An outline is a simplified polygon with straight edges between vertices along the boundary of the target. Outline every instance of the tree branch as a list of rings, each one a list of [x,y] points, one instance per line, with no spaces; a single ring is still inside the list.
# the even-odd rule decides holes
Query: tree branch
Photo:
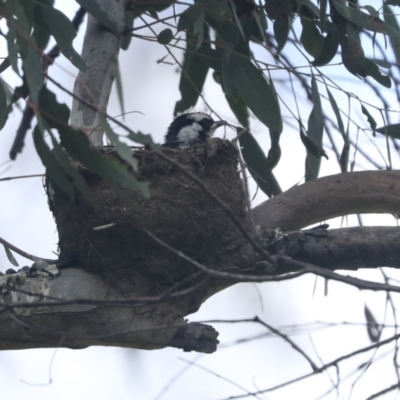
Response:
[[[299,186],[296,186],[277,196],[264,202],[252,210],[253,220],[259,225],[268,229],[274,229],[278,227],[285,231],[291,231],[298,230],[315,223],[339,216],[361,213],[396,213],[400,211],[400,171],[361,171],[332,175],[314,180]]]

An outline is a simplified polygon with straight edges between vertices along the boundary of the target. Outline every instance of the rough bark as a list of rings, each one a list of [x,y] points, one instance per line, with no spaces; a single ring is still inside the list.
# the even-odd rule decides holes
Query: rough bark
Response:
[[[100,113],[79,100],[82,99],[102,112],[106,112],[111,88],[118,70],[118,58],[120,47],[120,38],[116,37],[113,33],[109,31],[88,13],[88,19],[86,32],[82,50],[82,57],[87,67],[87,72],[79,72],[78,76],[75,82],[74,93],[75,97],[72,104],[71,125],[80,128],[88,135],[95,146],[102,146],[103,131],[100,122]],[[125,0],[113,0],[111,6],[109,0],[96,0],[101,8],[107,11],[109,19],[119,27],[119,31],[122,32],[124,26],[125,4]]]
[[[255,221],[260,225],[268,229],[274,229],[278,227],[285,231],[291,231],[298,230],[310,225],[335,217],[359,213],[398,213],[400,209],[400,171],[361,171],[359,172],[345,173],[324,177],[293,188],[265,202],[253,209],[252,214]]]
[[[54,277],[42,272],[36,276],[28,277],[22,272],[0,278],[3,308],[0,318],[2,328],[0,332],[0,347],[4,349],[18,349],[48,347],[62,347],[81,348],[93,345],[102,345],[149,349],[155,349],[167,346],[178,347],[186,351],[195,351],[209,353],[216,350],[218,333],[207,325],[188,323],[182,318],[176,318],[176,303],[183,303],[198,298],[200,287],[202,300],[214,293],[239,281],[238,279],[219,278],[202,273],[203,283],[196,286],[186,285],[172,292],[150,297],[123,297],[97,277],[75,268],[67,268]],[[277,254],[323,267],[328,270],[370,268],[381,266],[400,267],[400,252],[399,229],[395,227],[359,227],[333,230],[316,229],[284,234],[275,231],[265,230],[262,235],[262,242],[271,255]],[[230,257],[245,260],[243,265],[232,267],[228,272],[242,275],[242,281],[246,281],[246,274],[257,277],[260,282],[294,270],[288,267],[273,269],[269,273],[262,260],[261,256],[250,247],[242,249]]]

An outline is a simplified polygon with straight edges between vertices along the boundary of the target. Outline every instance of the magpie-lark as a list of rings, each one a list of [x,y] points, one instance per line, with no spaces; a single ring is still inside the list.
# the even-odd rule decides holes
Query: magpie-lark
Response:
[[[196,112],[194,113],[188,113],[182,114],[175,118],[173,122],[171,123],[165,136],[165,140],[164,147],[175,148],[186,148],[195,143],[205,142],[211,138],[215,130],[219,127],[228,123],[222,120],[220,121],[215,121],[208,115],[204,113]]]

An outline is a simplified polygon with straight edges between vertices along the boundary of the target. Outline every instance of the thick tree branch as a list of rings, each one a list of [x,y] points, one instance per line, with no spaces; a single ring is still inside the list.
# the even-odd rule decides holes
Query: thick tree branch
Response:
[[[74,88],[74,93],[79,98],[83,98],[91,104],[102,111],[106,112],[109,97],[114,79],[118,70],[118,58],[121,39],[117,37],[103,26],[93,17],[89,14],[85,36],[82,51],[82,57],[87,67],[87,72],[79,72]],[[103,131],[100,127],[100,115],[91,107],[87,106],[74,97],[72,105],[71,121],[71,125],[84,130],[90,137],[93,143],[97,146],[102,146]],[[98,5],[107,12],[109,19],[117,25],[122,35],[124,25],[125,3],[123,0],[115,0],[111,8],[108,0],[97,0]]]
[[[321,178],[293,188],[263,203],[252,210],[253,220],[259,225],[268,229],[274,229],[278,227],[285,231],[291,231],[298,230],[315,223],[339,216],[360,213],[396,213],[400,211],[400,171],[361,171],[334,175]]]
[[[274,240],[267,248],[271,255],[280,254],[304,262],[320,266],[330,270],[356,270],[362,268],[376,268],[382,266],[400,268],[400,228],[396,227],[353,227],[347,228],[327,230],[322,229],[298,231],[283,235],[280,240]],[[274,271],[278,274],[289,272],[285,269]]]

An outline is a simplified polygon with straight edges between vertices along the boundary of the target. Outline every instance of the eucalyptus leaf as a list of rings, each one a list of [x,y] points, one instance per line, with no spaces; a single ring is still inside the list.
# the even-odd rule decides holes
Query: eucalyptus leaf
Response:
[[[4,243],[3,246],[7,257],[11,264],[17,267],[19,266],[18,262],[17,262],[8,246],[7,247]]]
[[[4,58],[0,65],[0,73],[4,72],[7,68],[11,65],[10,58],[8,55],[6,58]]]
[[[396,59],[397,65],[400,65],[400,28],[397,19],[395,15],[392,11],[391,8],[384,4],[383,10],[383,14],[385,22],[390,26],[393,31],[393,34],[389,36],[390,43]],[[391,3],[386,2],[387,5]]]
[[[115,82],[116,83],[117,93],[119,104],[121,109],[121,113],[124,120],[125,118],[125,111],[124,102],[123,87],[122,83],[121,72],[119,66],[118,67]]]
[[[190,30],[193,29],[194,25],[202,13],[204,13],[204,7],[200,4],[196,4],[189,6],[181,15],[178,22],[177,28],[178,32],[186,30]]]
[[[279,103],[276,98],[276,94],[262,73],[247,57],[243,57],[233,53],[230,56],[230,73],[234,85],[239,95],[245,102],[250,109],[262,123],[266,125],[271,130],[282,132],[282,121]]]
[[[234,114],[241,125],[247,128],[249,128],[249,115],[248,108],[246,104],[237,94],[236,90],[234,88],[230,96],[226,96],[229,106]]]
[[[396,139],[400,139],[400,123],[396,123],[398,124],[393,124],[382,127],[375,129],[375,131],[380,133],[384,135],[387,135]]]
[[[7,95],[3,84],[1,80],[0,82],[0,130],[3,129],[8,117],[8,111],[9,113],[8,106]]]
[[[391,80],[388,76],[381,74],[379,68],[375,63],[370,60],[366,58],[365,61],[367,75],[370,76],[383,86],[387,88],[391,88]]]
[[[239,136],[239,141],[243,158],[250,173],[262,191],[270,197],[280,194],[282,191],[272,171],[271,165],[258,143],[250,132],[248,132]],[[241,128],[237,128],[239,134]]]
[[[72,181],[68,177],[64,169],[60,165],[54,153],[50,149],[46,143],[44,139],[44,131],[39,123],[37,124],[33,132],[33,137],[36,150],[43,164],[46,168],[47,173],[51,181],[56,184],[58,188],[68,196],[70,200],[74,200],[76,192]]]
[[[339,131],[340,131],[345,142],[349,141],[348,140],[348,136],[345,131],[344,125],[342,120],[339,108],[335,99],[331,93],[327,87],[327,89],[328,97],[332,108],[335,114],[338,123]]]
[[[179,86],[179,90],[181,94],[181,99],[176,103],[174,111],[174,116],[181,112],[185,111],[191,107],[195,106],[197,102],[204,85],[208,70],[208,65],[203,60],[204,58],[200,55],[203,50],[210,49],[211,51],[211,46],[208,39],[209,39],[208,29],[206,26],[204,34],[207,40],[204,41],[198,50],[199,54],[195,53],[196,44],[195,46],[196,39],[194,34],[189,31],[186,33],[187,41],[187,47],[184,58]]]
[[[65,104],[59,104],[54,94],[44,87],[43,87],[40,93],[40,104],[41,118],[48,124],[49,128],[57,129],[61,140],[61,144],[70,156],[84,165],[93,172],[98,174],[109,181],[118,183],[122,186],[136,191],[140,193],[145,197],[149,197],[148,183],[139,181],[129,172],[127,165],[112,155],[109,156],[103,155],[95,148],[91,144],[88,138],[83,132],[74,129],[68,125],[70,110]]]
[[[104,116],[100,116],[100,121],[101,125],[104,130],[107,137],[114,146],[118,153],[133,169],[133,170],[137,171],[138,167],[137,164],[137,160],[133,156],[132,149],[126,144],[120,141],[119,137],[111,128]]]
[[[379,324],[377,322],[370,309],[365,305],[364,308],[364,313],[367,323],[367,331],[369,338],[373,344],[379,342],[379,341],[381,334],[381,328]]]
[[[361,11],[357,7],[347,6],[344,1],[338,0],[332,0],[332,4],[339,13],[340,14],[349,21],[356,25],[360,27],[374,32],[381,33],[386,33],[386,29],[384,21],[378,18],[370,17],[372,16]]]
[[[321,52],[324,42],[324,38],[317,27],[317,22],[313,19],[313,15],[306,7],[302,7],[301,16],[302,32],[300,38],[302,44],[305,50],[311,55],[315,57]]]
[[[375,137],[375,132],[377,124],[375,120],[369,112],[367,108],[363,105],[361,105],[361,109],[363,114],[366,115],[368,122],[373,130],[373,134]]]
[[[305,178],[306,182],[318,177],[322,155],[327,157],[327,156],[322,147],[324,117],[317,83],[314,74],[311,81],[313,107],[308,120],[308,136],[301,135],[302,140],[307,149],[306,166]],[[300,127],[300,135],[302,132],[302,127]],[[303,140],[304,137],[310,140]]]
[[[337,53],[340,41],[340,36],[338,28],[335,25],[326,20],[324,25],[327,33],[326,37],[324,37],[323,42],[321,46],[320,51],[315,57],[314,62],[313,60],[312,65],[317,66],[322,66],[328,64],[334,57]]]
[[[59,47],[62,54],[76,67],[84,73],[86,70],[86,66],[82,58],[73,48],[73,41],[75,38],[77,33],[72,23],[63,13],[52,6],[41,2],[35,2],[34,15],[34,22],[45,31],[52,35],[55,39]]]
[[[344,173],[348,172],[348,165],[350,149],[350,143],[348,142],[346,143],[344,143],[340,157],[340,161],[339,159],[340,164],[341,172]]]

